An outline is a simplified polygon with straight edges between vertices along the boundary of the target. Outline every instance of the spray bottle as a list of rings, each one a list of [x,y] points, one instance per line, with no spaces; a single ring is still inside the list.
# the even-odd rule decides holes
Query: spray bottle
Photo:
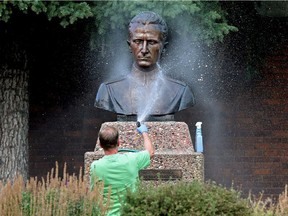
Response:
[[[195,144],[195,148],[196,152],[203,152],[203,143],[202,130],[201,128],[202,122],[198,122],[195,124],[196,128]]]

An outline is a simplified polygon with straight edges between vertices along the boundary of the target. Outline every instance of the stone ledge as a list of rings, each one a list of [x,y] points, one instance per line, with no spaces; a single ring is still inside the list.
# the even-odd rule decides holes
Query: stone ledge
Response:
[[[169,122],[145,122],[146,126],[148,127],[149,131],[150,138],[156,150],[161,149],[188,149],[194,152],[194,149],[188,126],[185,122],[167,121]],[[143,145],[142,136],[137,132],[136,127],[136,122],[106,122],[102,124],[101,128],[107,126],[113,126],[119,130],[120,148],[129,148],[139,150],[143,149]],[[99,143],[98,140],[95,149],[95,151],[99,149]]]
[[[154,157],[151,161],[151,165],[145,170],[170,170],[177,169],[182,171],[182,179],[190,181],[196,179],[204,182],[204,154],[194,152],[193,144],[187,123],[181,122],[167,121],[169,122],[145,122],[145,123],[149,129],[149,134],[155,149]],[[138,150],[143,150],[143,143],[142,136],[136,131],[136,122],[107,122],[102,124],[101,128],[107,126],[111,126],[115,127],[119,130],[120,148]],[[85,176],[89,179],[89,172],[91,163],[95,160],[99,159],[104,156],[103,150],[99,148],[99,142],[98,140],[94,152],[86,152],[84,156]]]
[[[153,169],[181,169],[183,174],[182,180],[192,180],[196,179],[204,182],[204,155],[201,153],[190,152],[184,151],[183,152],[179,151],[156,151],[150,165],[146,170]],[[94,160],[98,160],[104,156],[103,151],[98,151],[96,152],[86,152],[84,156],[85,164],[85,176],[89,176],[90,165]]]

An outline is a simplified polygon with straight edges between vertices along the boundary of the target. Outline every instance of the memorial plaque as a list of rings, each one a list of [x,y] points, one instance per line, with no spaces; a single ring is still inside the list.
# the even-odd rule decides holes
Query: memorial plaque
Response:
[[[140,179],[148,181],[148,180],[157,181],[157,180],[168,181],[178,180],[182,179],[182,170],[180,169],[149,169],[145,170],[141,170],[139,173],[139,175]]]

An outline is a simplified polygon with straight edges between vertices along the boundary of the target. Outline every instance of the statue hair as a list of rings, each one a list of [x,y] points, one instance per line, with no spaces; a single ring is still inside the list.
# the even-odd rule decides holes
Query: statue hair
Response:
[[[132,18],[132,19],[129,24],[129,35],[131,32],[131,30],[130,30],[133,24],[146,25],[151,24],[155,24],[159,26],[160,30],[161,34],[162,32],[163,42],[167,41],[166,40],[168,35],[168,27],[166,23],[162,17],[156,13],[155,12],[147,11],[142,11],[144,12],[140,12],[139,14]]]

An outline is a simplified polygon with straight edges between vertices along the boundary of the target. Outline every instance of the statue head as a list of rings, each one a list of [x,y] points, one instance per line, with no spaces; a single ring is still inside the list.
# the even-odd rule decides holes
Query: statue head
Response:
[[[149,71],[155,69],[156,65],[159,60],[164,47],[165,46],[168,33],[168,28],[166,22],[157,14],[153,12],[148,11],[146,12],[142,12],[137,15],[130,21],[129,28],[129,37],[127,41],[134,58],[135,65],[138,69],[145,70]]]
[[[142,12],[137,15],[130,21],[129,28],[129,36],[127,41],[134,58],[134,66],[128,75],[120,79],[109,82],[102,83],[96,95],[95,106],[99,108],[114,112],[121,115],[129,116],[133,116],[137,115],[142,120],[149,116],[165,116],[172,115],[176,112],[187,108],[194,105],[194,96],[192,92],[186,84],[168,77],[163,74],[161,69],[158,65],[159,60],[166,43],[168,29],[165,21],[157,13],[146,11],[148,12]]]

